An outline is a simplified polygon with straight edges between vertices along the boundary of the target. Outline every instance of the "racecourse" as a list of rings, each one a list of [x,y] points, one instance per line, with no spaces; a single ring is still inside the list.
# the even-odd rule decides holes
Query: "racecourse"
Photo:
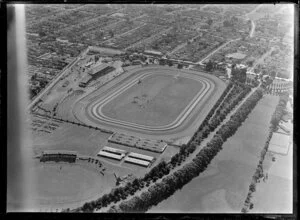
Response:
[[[189,70],[179,70],[174,68],[157,66],[137,68],[126,73],[118,79],[113,80],[105,86],[86,95],[76,102],[72,111],[77,120],[89,125],[104,127],[111,130],[118,131],[124,131],[148,135],[148,137],[153,135],[157,138],[161,135],[178,138],[179,132],[181,136],[191,134],[205,117],[212,106],[221,94],[226,86],[224,82],[213,76],[207,74]],[[133,102],[134,98],[138,99],[137,103]]]

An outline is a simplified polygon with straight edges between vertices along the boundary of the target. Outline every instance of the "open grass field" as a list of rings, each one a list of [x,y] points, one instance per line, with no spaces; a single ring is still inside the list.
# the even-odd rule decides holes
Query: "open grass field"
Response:
[[[175,78],[171,76],[158,73],[158,74],[148,76],[143,79],[140,84],[136,84],[131,87],[119,95],[103,106],[102,111],[105,116],[123,121],[149,126],[161,126],[166,125],[174,121],[183,110],[191,101],[196,94],[202,89],[203,85],[199,82],[192,79],[181,77]]]
[[[102,193],[105,189],[111,185],[110,179],[98,173],[91,170],[85,169],[81,166],[66,163],[62,164],[48,163],[39,163],[33,168],[35,173],[36,183],[36,191],[34,199],[40,209],[53,209],[53,211],[58,208],[59,209],[68,205],[83,203],[83,201],[90,200],[95,198]]]
[[[77,120],[89,125],[103,127],[107,129],[119,132],[125,132],[132,135],[137,135],[149,138],[160,139],[175,139],[186,136],[191,135],[205,117],[212,106],[216,101],[227,85],[217,78],[211,75],[189,70],[180,70],[173,68],[153,65],[148,67],[136,68],[127,72],[100,88],[79,99],[74,105],[72,112]]]
[[[264,145],[267,138],[271,117],[278,102],[278,97],[270,96],[265,96],[257,105],[237,132],[223,144],[223,148],[213,160],[206,170],[199,177],[194,179],[175,194],[151,209],[149,212],[182,212],[221,213],[225,212],[240,213],[242,207],[247,195],[249,186],[259,160],[260,153]],[[274,184],[277,194],[276,198],[280,199],[280,194],[288,205],[290,201],[286,199],[290,191],[287,184],[282,185],[282,190],[279,186],[283,181]],[[270,190],[261,191],[261,197],[268,198],[275,198]],[[274,207],[273,213],[280,209],[275,209],[283,202],[277,201],[278,206]],[[268,204],[264,205],[271,207],[272,202],[268,199]],[[269,172],[269,180],[271,178]]]
[[[42,135],[33,133],[33,151],[37,154],[44,150],[67,150],[76,151],[80,154],[90,156],[95,156],[101,148],[106,143],[107,139],[110,135],[105,133],[84,127],[79,127],[79,126],[66,123],[62,123],[60,127],[51,133]]]

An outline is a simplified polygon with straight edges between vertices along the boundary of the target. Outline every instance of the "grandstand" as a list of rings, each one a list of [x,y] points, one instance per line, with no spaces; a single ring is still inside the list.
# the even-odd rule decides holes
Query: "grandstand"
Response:
[[[79,84],[80,87],[85,87],[93,80],[95,80],[111,72],[116,69],[114,67],[110,66],[107,64],[101,64],[103,65],[99,65],[89,71],[88,75],[87,75],[83,78]]]
[[[52,161],[59,162],[66,162],[75,163],[77,158],[77,152],[73,151],[69,151],[57,150],[58,151],[53,150],[49,150],[47,151],[43,151],[41,156],[40,158],[40,162]]]

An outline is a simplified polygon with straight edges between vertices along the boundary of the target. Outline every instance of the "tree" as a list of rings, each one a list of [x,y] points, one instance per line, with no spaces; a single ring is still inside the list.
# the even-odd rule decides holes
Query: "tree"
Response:
[[[40,32],[39,33],[40,38],[41,37],[45,37],[46,35],[46,33],[42,31]]]
[[[246,82],[247,74],[246,75],[247,70],[248,69],[244,68],[241,69],[233,67],[231,72],[232,76],[232,79],[242,83],[244,84]]]
[[[224,28],[225,27],[229,27],[233,25],[229,22],[231,21],[225,20],[223,23]]]
[[[110,28],[109,33],[110,37],[113,38],[114,37],[114,33]]]
[[[210,60],[209,60],[206,65],[205,68],[205,70],[210,72],[213,68],[213,62]]]
[[[92,204],[89,202],[88,202],[84,204],[83,207],[83,211],[87,212],[91,212],[93,209]]]
[[[250,67],[252,67],[253,66],[254,60],[249,60],[245,63]]]
[[[173,65],[172,61],[168,60],[168,64],[169,66],[173,66]]]
[[[211,20],[210,18],[207,22],[210,27],[213,22],[212,18]]]

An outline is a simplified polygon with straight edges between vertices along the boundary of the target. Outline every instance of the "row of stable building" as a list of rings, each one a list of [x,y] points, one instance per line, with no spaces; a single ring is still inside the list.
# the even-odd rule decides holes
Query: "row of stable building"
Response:
[[[149,167],[155,160],[155,158],[151,156],[146,155],[132,152],[128,153],[127,152],[127,151],[119,149],[106,146],[102,149],[101,149],[97,155],[98,156],[104,157],[121,161],[125,156],[124,162],[131,163],[133,164],[138,165],[145,167]]]
[[[97,156],[104,157],[120,161],[124,158],[125,162],[145,167],[149,167],[155,160],[155,158],[151,156],[146,155],[133,152],[128,152],[124,150],[119,149],[106,146],[104,148],[100,150]],[[40,162],[46,162],[50,161],[59,162],[64,162],[75,163],[77,158],[78,158],[78,155],[76,151],[54,150],[45,150],[47,151],[43,151],[40,157]]]
[[[143,139],[132,136],[119,133],[115,133],[109,137],[108,141],[110,142],[119,144],[127,146],[150,151],[160,153],[164,152],[165,148],[166,150],[167,145],[165,142],[157,140]]]

